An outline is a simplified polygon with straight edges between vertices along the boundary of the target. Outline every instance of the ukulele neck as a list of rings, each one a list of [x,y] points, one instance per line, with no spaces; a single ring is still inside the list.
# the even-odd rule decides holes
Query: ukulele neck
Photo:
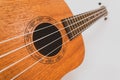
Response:
[[[90,11],[80,14],[66,18],[61,20],[64,27],[67,33],[70,40],[72,40],[73,39],[84,31],[89,28],[90,24],[91,25],[96,21],[102,17],[107,15],[107,11],[105,7],[103,5],[101,8],[94,10]]]

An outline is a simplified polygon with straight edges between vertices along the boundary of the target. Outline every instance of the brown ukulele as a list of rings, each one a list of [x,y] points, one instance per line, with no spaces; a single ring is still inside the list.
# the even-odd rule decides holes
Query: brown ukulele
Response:
[[[89,26],[102,17],[107,15],[107,11],[105,7],[103,6],[97,9],[73,16],[70,10],[63,0],[1,0],[0,3],[0,80],[60,80],[65,74],[79,66],[82,62],[84,58],[84,51],[85,53],[84,45],[81,33],[86,30]]]

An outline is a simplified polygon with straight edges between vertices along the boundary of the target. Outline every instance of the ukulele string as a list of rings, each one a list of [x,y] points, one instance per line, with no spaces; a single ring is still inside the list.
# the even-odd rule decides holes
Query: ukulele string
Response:
[[[26,71],[31,68],[41,60],[41,58],[39,61],[35,62],[36,63],[31,66],[29,66],[29,68],[24,71]],[[17,77],[23,73],[25,72],[23,71],[24,72],[20,72],[22,73],[17,76],[12,78],[11,80],[13,80],[17,78]],[[68,42],[70,41],[66,41],[63,45],[67,43]],[[46,54],[45,58],[47,56]]]
[[[58,32],[65,29],[68,28],[68,27],[71,26],[70,24],[70,25],[64,28],[62,28],[57,31],[55,31],[56,32],[51,33],[34,41],[29,43],[8,52],[4,53],[4,54],[0,55],[0,58],[4,57],[14,52],[18,51],[19,50],[31,44],[37,42],[40,40],[44,39],[45,38],[49,36]],[[85,19],[85,18],[81,19],[79,22]],[[78,22],[76,22],[73,24],[72,25],[77,24]],[[88,12],[86,12],[86,15]],[[102,11],[105,10],[103,9]],[[83,14],[84,16],[85,14]],[[82,15],[79,15],[82,16]],[[91,14],[92,15],[92,14]],[[74,17],[75,18],[75,17]],[[86,17],[87,18],[87,17]],[[73,19],[73,18],[72,18]]]
[[[37,32],[41,30],[42,30],[53,26],[52,25],[49,26],[46,26],[46,27],[25,34],[22,34],[18,36],[15,36],[11,38],[2,41],[0,41],[0,44],[2,44],[7,42],[18,38],[23,36],[25,36],[33,33],[33,32]],[[61,24],[61,21],[54,24],[54,25]],[[92,12],[92,11],[88,11],[88,12]],[[95,9],[95,10],[98,10],[98,9]],[[94,11],[94,10],[93,11]],[[87,12],[86,13],[87,13]],[[64,22],[64,21],[63,22]],[[42,22],[41,22],[42,23]]]
[[[68,40],[61,45],[56,48],[46,55],[31,65],[18,74],[9,80],[14,80],[15,79],[28,70],[34,66],[43,59],[49,55],[57,49],[63,45],[64,45],[70,41],[71,40]],[[89,21],[89,22],[100,18],[102,16],[104,16],[102,15],[106,13],[105,12],[100,15],[96,17],[98,18],[95,18]],[[77,35],[81,33],[80,31],[79,33],[72,37],[73,38],[77,36]],[[80,25],[80,27],[81,27],[81,26]],[[75,29],[74,28],[74,30],[75,30]]]
[[[43,71],[45,70],[43,70],[39,71],[36,75],[36,76],[42,72]],[[83,30],[79,33],[77,34],[79,34],[83,31],[85,30]],[[45,67],[48,68],[49,68],[49,66]],[[57,71],[56,74],[58,73]],[[83,24],[83,26],[84,26],[84,25]],[[80,27],[80,26],[79,25],[79,27]],[[71,37],[71,39],[72,39],[72,38]]]
[[[68,33],[69,35],[71,31],[69,32],[61,37],[60,37],[46,45],[42,47],[30,54],[19,60],[12,64],[1,70],[0,71],[1,72],[5,71],[6,70],[16,64],[29,57],[38,51],[42,50],[43,49],[49,45],[53,43],[63,37],[67,35]],[[80,26],[82,26],[86,25],[84,24],[82,25]],[[79,28],[81,27],[76,28],[75,30]],[[72,31],[74,31],[73,29]],[[99,11],[99,13],[100,13],[100,12]],[[96,12],[96,14],[97,14],[97,13]],[[87,19],[87,18],[86,17],[86,19]]]

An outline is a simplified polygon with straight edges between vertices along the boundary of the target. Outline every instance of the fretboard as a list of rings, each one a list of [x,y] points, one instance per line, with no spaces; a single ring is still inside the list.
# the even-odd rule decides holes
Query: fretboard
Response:
[[[94,10],[90,11],[77,15],[66,18],[61,20],[63,24],[63,26],[64,26],[70,40],[72,40],[73,39],[84,31],[91,25],[96,21],[102,17],[102,16],[106,16],[107,15],[107,11],[105,7],[103,5],[101,8]]]

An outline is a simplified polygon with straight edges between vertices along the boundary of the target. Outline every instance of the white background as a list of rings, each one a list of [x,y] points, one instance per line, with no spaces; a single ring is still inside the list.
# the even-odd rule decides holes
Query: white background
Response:
[[[84,40],[86,52],[85,53],[85,58],[81,66],[80,66],[74,70],[65,75],[62,79],[63,80],[120,80],[120,18],[120,0],[65,0],[72,11],[74,15],[77,14],[94,9],[100,7],[98,4],[98,2],[102,2],[102,5],[105,5],[107,8],[109,12],[108,19],[107,21],[104,21],[104,18],[102,18],[93,25],[87,30],[83,33],[82,33]]]

